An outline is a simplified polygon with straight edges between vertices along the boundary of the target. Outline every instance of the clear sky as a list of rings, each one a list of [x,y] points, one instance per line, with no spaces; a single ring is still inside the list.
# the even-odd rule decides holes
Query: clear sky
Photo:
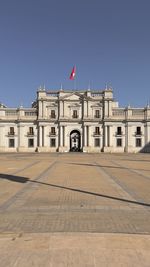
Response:
[[[73,81],[69,80],[70,72],[75,64],[77,69],[76,76],[76,85],[78,89],[87,89],[90,81],[91,89],[100,90],[105,88],[106,83],[111,84],[114,91],[114,96],[119,102],[121,107],[129,104],[132,106],[145,106],[150,99],[150,0],[49,0],[0,0],[0,101],[10,107],[17,107],[21,104],[26,107],[31,106],[31,102],[36,98],[36,92],[38,87],[45,84],[46,89],[60,89],[61,82],[64,89],[73,89]]]

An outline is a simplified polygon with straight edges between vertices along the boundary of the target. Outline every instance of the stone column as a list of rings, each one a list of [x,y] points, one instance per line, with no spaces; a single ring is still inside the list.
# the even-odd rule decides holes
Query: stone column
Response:
[[[128,125],[127,129],[128,131],[128,136],[127,134],[128,142],[128,147],[131,147],[131,137],[130,139],[131,131],[131,126]]]
[[[112,147],[112,126],[109,126],[109,146]]]
[[[84,128],[84,146],[87,146],[87,129],[85,125]]]
[[[87,146],[89,146],[89,126],[87,126]]]
[[[4,138],[5,132],[5,127],[4,126],[0,126],[0,147],[2,151],[4,150],[5,146],[5,142]]]
[[[136,141],[135,140],[135,138],[133,141],[132,134],[132,127],[133,126],[129,125],[127,127],[127,152],[133,152],[133,145],[135,146],[135,142],[134,144],[132,143]]]
[[[145,139],[144,137],[145,145],[148,143],[148,127],[147,123],[145,123],[144,128],[144,135]]]
[[[108,101],[105,100],[104,103],[104,116],[107,117],[108,117]]]
[[[42,117],[43,116],[42,112],[43,113],[42,105],[42,101],[39,101],[39,115],[38,113],[39,117]]]
[[[107,145],[109,148],[110,144],[110,126],[107,126]]]
[[[63,112],[64,114],[63,101],[60,101],[59,104],[59,112],[58,117],[63,117],[64,116]]]
[[[59,146],[62,147],[63,145],[63,126],[60,126],[59,135],[59,139],[60,141]]]
[[[65,104],[63,100],[63,118],[65,115]]]
[[[39,126],[39,147],[42,147],[42,126]]]
[[[45,126],[42,126],[42,147],[46,146],[45,145]]]
[[[107,143],[107,126],[105,126],[104,130],[104,134],[105,138],[104,136],[105,144],[104,144],[106,148],[108,144]]]
[[[65,146],[65,128],[67,127],[63,126],[63,146]]]
[[[44,119],[45,115],[45,101],[42,101],[42,116]]]
[[[25,127],[23,125],[19,125],[18,128],[18,151],[22,149],[20,148],[24,148],[25,146],[24,142],[25,138],[24,135],[25,135],[24,131]]]
[[[150,123],[147,123],[147,141],[150,142]]]
[[[91,141],[90,143],[91,137],[91,127],[89,125],[88,129],[88,133],[89,141],[88,146],[91,146]]]
[[[128,124],[126,124],[125,127],[125,152],[129,151],[128,150]]]
[[[83,108],[83,117],[87,117],[87,101],[84,101],[83,104],[84,105]]]

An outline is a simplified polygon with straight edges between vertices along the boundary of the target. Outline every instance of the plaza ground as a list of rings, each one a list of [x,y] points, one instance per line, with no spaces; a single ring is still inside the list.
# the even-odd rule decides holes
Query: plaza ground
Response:
[[[150,154],[98,154],[68,153],[62,154],[58,153],[50,154],[35,153],[31,154],[11,153],[0,154],[0,266],[50,266],[54,267],[61,266],[95,266],[150,266],[150,158]]]

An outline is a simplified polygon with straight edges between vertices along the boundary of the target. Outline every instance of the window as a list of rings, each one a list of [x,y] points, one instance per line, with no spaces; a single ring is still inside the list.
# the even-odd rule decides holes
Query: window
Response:
[[[122,145],[122,139],[121,138],[117,138],[117,147],[121,147]]]
[[[141,127],[136,127],[136,135],[141,135],[142,134],[141,131]]]
[[[33,127],[29,127],[29,135],[34,135]]]
[[[117,135],[122,135],[122,131],[121,127],[117,127]]]
[[[9,147],[12,147],[10,148],[15,147],[15,140],[13,139],[9,139]]]
[[[141,138],[136,138],[136,147],[141,147],[142,146],[142,142]]]
[[[14,132],[14,127],[10,127],[10,133],[8,134],[12,135],[16,134]],[[12,140],[13,140],[13,139],[12,138]]]
[[[35,139],[32,138],[28,139],[28,147],[34,147],[34,140]]]
[[[73,110],[73,116],[71,117],[76,118],[78,117],[77,112],[77,110]]]
[[[51,118],[55,118],[56,117],[55,110],[51,110]]]
[[[55,127],[51,127],[51,134],[55,135],[56,134],[55,129]]]
[[[95,138],[95,147],[100,147],[100,139],[99,138]]]
[[[95,110],[95,118],[100,118],[100,110]]]
[[[55,138],[51,138],[50,141],[50,146],[52,147],[56,147],[56,139]]]
[[[95,134],[97,135],[101,134],[100,133],[99,127],[95,127]]]

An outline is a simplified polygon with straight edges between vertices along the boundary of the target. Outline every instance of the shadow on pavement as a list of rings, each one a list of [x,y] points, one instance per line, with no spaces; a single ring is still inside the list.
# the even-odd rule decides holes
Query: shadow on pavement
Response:
[[[118,201],[130,203],[132,204],[145,206],[150,207],[150,204],[148,203],[141,202],[137,201],[134,201],[126,199],[106,195],[93,192],[83,190],[75,188],[68,187],[60,185],[52,184],[39,181],[35,180],[31,180],[28,178],[19,176],[4,174],[0,174],[0,179],[6,179],[13,182],[23,183],[27,183],[27,182],[31,183],[35,183],[48,186],[51,187],[58,188],[75,192],[78,192],[84,194],[92,195],[97,196],[103,198],[110,199]]]
[[[1,174],[0,172],[0,179],[5,179],[9,180],[13,182],[25,183],[29,181],[29,178],[18,176],[6,174]]]
[[[97,167],[111,168],[114,169],[120,169],[131,170],[129,169],[133,170],[146,171],[148,170],[142,169],[132,168],[120,166],[113,166],[105,165],[93,164],[81,163],[69,162],[66,164],[77,165],[82,165],[80,166],[84,165],[82,166]]]

